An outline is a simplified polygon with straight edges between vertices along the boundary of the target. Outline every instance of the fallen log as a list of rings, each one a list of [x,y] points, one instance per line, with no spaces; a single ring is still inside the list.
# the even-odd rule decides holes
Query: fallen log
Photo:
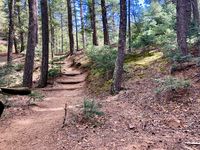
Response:
[[[18,88],[1,88],[1,92],[8,94],[15,95],[26,95],[31,94],[31,90],[29,88],[25,87],[22,87]]]
[[[171,66],[170,73],[172,74],[178,71],[182,71],[190,68],[196,65],[196,63],[194,62],[190,62],[188,63],[184,63],[178,64],[172,67]]]
[[[4,104],[0,101],[0,118],[1,116],[2,115],[5,108]]]

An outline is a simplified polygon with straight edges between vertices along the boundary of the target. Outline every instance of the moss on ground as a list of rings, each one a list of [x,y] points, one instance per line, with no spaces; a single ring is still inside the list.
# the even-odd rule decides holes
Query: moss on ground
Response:
[[[148,66],[157,60],[161,59],[163,57],[163,53],[161,52],[153,51],[148,52],[139,54],[135,54],[129,55],[125,58],[125,64],[129,66],[133,66],[132,65],[136,66],[137,65],[146,67],[144,66]]]

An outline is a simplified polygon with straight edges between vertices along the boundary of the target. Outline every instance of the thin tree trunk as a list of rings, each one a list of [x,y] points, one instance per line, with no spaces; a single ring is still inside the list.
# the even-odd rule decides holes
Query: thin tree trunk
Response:
[[[15,50],[15,54],[19,54],[18,48],[17,39],[15,35],[14,36],[14,44]]]
[[[126,45],[126,35],[127,17],[127,13],[126,0],[120,0],[120,21],[119,34],[118,51],[117,59],[115,64],[115,68],[113,78],[112,93],[115,94],[119,93],[119,92],[121,89],[122,80],[123,70],[123,66],[125,53]]]
[[[89,7],[90,15],[91,23],[91,27],[93,31],[92,33],[93,41],[93,45],[98,46],[97,34],[96,25],[96,21],[95,6],[95,0],[92,0],[92,2],[89,2]]]
[[[40,80],[39,87],[43,88],[44,87],[47,85],[48,75],[48,70],[49,54],[49,29],[48,12],[48,4],[47,0],[41,0],[41,8],[42,24],[42,60],[41,71],[41,75]]]
[[[10,64],[11,64],[12,60],[13,45],[14,41],[14,1],[16,0],[9,0],[9,5],[8,3],[9,7],[9,29],[8,42],[8,46],[7,59],[7,63]]]
[[[69,36],[70,50],[70,55],[73,55],[74,53],[74,44],[73,29],[72,15],[71,0],[67,0],[68,15],[68,24]]]
[[[83,49],[85,49],[85,44],[86,46],[85,39],[85,33],[84,24],[83,11],[83,7],[82,0],[80,0],[80,11],[81,25],[81,29],[82,39],[83,45]]]
[[[80,50],[79,49],[79,45],[78,36],[78,28],[77,19],[77,15],[76,4],[75,0],[74,1],[74,10],[75,22],[76,36],[76,51]]]
[[[129,47],[128,52],[131,53],[131,41],[132,43],[131,38],[131,0],[128,0],[128,36],[129,42],[128,40],[129,44]]]
[[[63,23],[63,14],[61,12],[61,51],[63,54],[64,50],[64,36]]]
[[[49,14],[50,25],[51,39],[51,59],[53,60],[54,57],[54,53],[55,43],[55,36],[54,31],[53,20],[53,16],[51,7],[50,3],[51,4],[50,0],[49,1],[49,12],[50,16]],[[53,62],[52,60],[52,64]]]
[[[183,55],[187,55],[188,53],[187,36],[188,23],[189,19],[184,17],[187,17],[185,16],[189,17],[190,13],[189,15],[188,9],[187,2],[189,0],[178,0],[177,3],[177,40],[179,48],[181,51]]]
[[[20,40],[20,46],[21,44],[20,48],[20,52],[23,52],[25,48],[24,41],[24,32],[22,28],[23,24],[22,26],[21,15],[21,5],[20,1],[21,0],[17,0],[17,2],[20,3],[20,6],[18,3],[17,8],[18,19],[18,23],[20,28],[20,38],[19,36]]]
[[[192,18],[192,5],[191,0],[186,0],[188,1],[184,3],[186,3],[186,12],[187,18],[186,16],[187,23],[186,21],[187,31],[189,30],[189,26],[191,22]]]
[[[23,79],[23,86],[26,87],[32,87],[32,83],[33,71],[34,64],[35,48],[37,44],[37,6],[36,1],[38,0],[30,0],[28,1],[29,5],[29,21],[28,38],[27,49],[26,54],[25,63]]]
[[[108,25],[107,21],[108,23],[107,18],[107,14],[105,0],[101,0],[101,4],[102,14],[103,30],[104,36],[104,45],[109,45],[110,44],[109,37]]]
[[[199,9],[198,5],[199,7],[198,2],[197,0],[191,0],[192,7],[193,19],[194,22],[197,28],[198,28],[198,32],[199,32],[200,28],[200,22],[199,11],[198,7]],[[197,39],[198,37],[197,45],[199,55],[198,53],[199,57],[200,55],[200,37],[198,33],[197,33]]]
[[[193,17],[194,22],[199,26],[200,22],[199,12],[198,5],[198,1],[196,0],[191,0],[192,5]]]
[[[35,32],[37,32],[36,37],[36,46],[38,43],[39,38],[38,40],[39,36],[38,38],[39,31],[38,22],[38,9],[36,11],[36,17],[37,15],[36,22],[36,27],[37,31]],[[36,0],[36,7],[38,8],[38,0]]]

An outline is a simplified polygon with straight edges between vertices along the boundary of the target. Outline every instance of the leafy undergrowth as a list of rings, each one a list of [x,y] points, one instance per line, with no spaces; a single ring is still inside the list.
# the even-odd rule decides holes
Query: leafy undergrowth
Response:
[[[137,76],[141,78],[145,75],[143,71],[141,71],[149,67],[151,64],[157,62],[155,61],[159,61],[161,64],[166,62],[163,59],[162,61],[163,53],[161,52],[155,51],[151,51],[149,52],[148,52],[136,54],[135,53],[127,55],[125,59],[125,70],[129,73],[125,75],[126,77],[126,79],[125,80],[130,77],[130,73],[133,72],[138,72]],[[88,82],[89,90],[95,95],[102,95],[100,94],[104,93],[104,95],[109,95],[110,89],[112,82],[112,71],[108,72],[110,71],[105,72],[104,69],[97,68],[93,67],[91,67],[90,73],[88,77]],[[160,66],[160,70],[165,69]]]
[[[80,144],[83,149],[87,149],[89,147],[92,149],[102,148],[103,149],[133,149],[140,150],[167,149],[171,150],[200,149],[199,145],[191,145],[186,143],[198,143],[200,139],[199,121],[200,117],[200,102],[199,98],[200,94],[199,90],[200,86],[193,77],[196,72],[197,72],[198,68],[191,68],[182,72],[178,72],[172,77],[168,85],[168,80],[165,82],[168,87],[161,88],[166,90],[171,89],[182,88],[188,87],[187,92],[177,90],[179,97],[169,99],[166,95],[158,96],[155,90],[161,86],[161,85],[154,81],[160,79],[164,79],[169,76],[170,76],[169,71],[170,66],[164,58],[157,59],[144,67],[132,66],[128,68],[129,72],[122,85],[128,90],[122,91],[117,95],[105,97],[105,94],[100,95],[98,100],[102,106],[102,110],[105,114],[105,120],[104,124],[96,128],[80,125],[78,127],[70,126],[63,131],[58,133],[58,137],[63,137],[61,140],[63,144],[67,145],[68,149],[73,148],[76,144]],[[64,135],[71,133],[79,139]],[[190,88],[188,85],[187,80],[190,80]],[[125,63],[133,62],[131,60]],[[137,61],[141,61],[138,58]],[[182,80],[176,80],[178,79],[184,79]]]
[[[137,66],[135,65],[144,66],[149,66],[149,65],[157,60],[161,59],[163,57],[163,53],[162,52],[154,51],[149,51],[151,52],[147,52],[139,54],[132,54],[128,55],[125,59],[125,64],[129,66]]]
[[[18,85],[20,85],[22,81],[22,72],[19,71],[22,71],[20,66],[22,65],[20,64],[16,64],[18,65],[8,66],[7,65],[2,67],[1,66],[0,73],[0,87],[4,87],[4,86],[8,87],[12,87]]]
[[[0,41],[0,53],[8,51],[7,50],[7,46],[3,44],[2,45]]]

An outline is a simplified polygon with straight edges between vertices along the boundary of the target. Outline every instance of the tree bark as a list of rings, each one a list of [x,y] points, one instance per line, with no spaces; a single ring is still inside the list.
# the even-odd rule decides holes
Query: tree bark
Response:
[[[55,41],[55,36],[54,31],[55,33],[54,29],[53,20],[53,13],[51,8],[51,4],[50,6],[51,2],[52,1],[48,0],[49,4],[49,13],[50,27],[51,39],[50,44],[51,42],[51,57],[52,61],[54,57]],[[53,61],[52,62],[53,64]]]
[[[92,33],[93,41],[93,45],[98,46],[97,32],[96,27],[96,21],[95,6],[95,0],[90,1],[92,2],[89,1],[89,8],[91,23]]]
[[[200,22],[199,13],[198,5],[198,1],[196,0],[191,0],[192,5],[193,17],[194,22],[199,26]]]
[[[191,0],[186,0],[188,1],[184,3],[186,3],[186,12],[187,18],[186,16],[187,23],[186,21],[187,31],[189,30],[189,26],[191,22],[192,18],[192,5]]]
[[[61,21],[61,53],[65,52],[64,51],[64,32],[63,25],[64,27],[63,22],[63,14],[61,12],[61,19],[60,17]]]
[[[35,48],[37,44],[37,6],[36,1],[38,0],[30,0],[28,1],[29,5],[29,22],[28,37],[27,48],[25,62],[24,72],[23,79],[23,86],[26,87],[32,87],[32,82],[33,70],[34,64]]]
[[[8,42],[8,46],[7,59],[7,63],[10,64],[11,64],[12,60],[13,45],[14,41],[14,6],[15,0],[9,0],[9,5],[8,3],[9,7],[9,27]]]
[[[104,36],[104,45],[109,45],[110,44],[109,37],[108,25],[107,21],[108,23],[107,18],[107,14],[105,0],[101,0],[101,4],[102,14],[103,30]]]
[[[48,70],[49,54],[49,29],[48,12],[48,4],[47,0],[41,0],[41,9],[42,25],[42,60],[41,71],[41,75],[40,80],[39,87],[43,88],[44,87],[47,85],[48,75]]]
[[[183,55],[187,55],[188,53],[187,36],[188,24],[189,18],[188,18],[190,15],[189,11],[188,0],[178,0],[177,3],[176,10],[177,8],[177,38],[178,46],[181,51]]]
[[[127,13],[126,0],[120,0],[120,20],[119,33],[118,50],[117,60],[116,60],[114,73],[113,78],[113,83],[111,91],[113,94],[117,94],[122,89],[121,86],[122,82],[123,68],[124,59],[126,46],[126,35],[127,17]]]
[[[15,54],[19,54],[18,47],[18,43],[17,39],[15,35],[15,32],[14,35],[14,42]]]
[[[19,36],[20,40],[20,52],[23,52],[25,48],[24,41],[24,32],[22,28],[23,25],[21,19],[21,7],[18,3],[17,7],[18,22],[20,29],[20,38]],[[17,2],[20,3],[20,0],[17,0]]]
[[[72,15],[71,0],[67,0],[68,15],[68,26],[69,36],[70,50],[70,55],[73,55],[74,53],[74,44],[73,29]]]
[[[86,42],[85,44],[86,41],[85,40],[85,33],[84,24],[83,11],[83,5],[82,0],[80,0],[80,11],[81,25],[81,29],[82,39],[83,45],[83,49],[85,49]]]
[[[131,38],[131,0],[128,0],[128,36],[129,42],[128,40],[129,46],[128,52],[131,53],[131,41],[132,43]]]
[[[79,49],[79,45],[78,36],[78,28],[77,19],[77,15],[76,4],[75,0],[74,1],[74,10],[75,22],[76,36],[76,51],[80,50]]]

